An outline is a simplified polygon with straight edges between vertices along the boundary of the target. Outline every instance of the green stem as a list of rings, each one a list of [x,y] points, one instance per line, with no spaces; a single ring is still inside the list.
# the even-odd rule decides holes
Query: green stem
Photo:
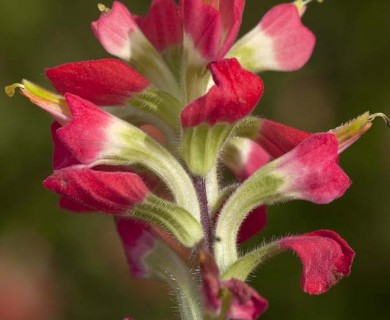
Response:
[[[279,246],[274,243],[270,243],[253,250],[241,257],[234,263],[230,266],[222,276],[223,280],[228,280],[233,278],[241,280],[246,281],[248,277],[260,264],[278,254],[284,250]]]
[[[244,182],[231,196],[221,210],[216,228],[216,237],[218,240],[214,246],[216,260],[223,274],[238,258],[237,247],[237,237],[239,229],[244,220],[251,210],[261,205],[272,203],[280,199],[279,187],[283,184],[283,179],[269,174],[272,169],[271,165],[265,166]]]
[[[209,202],[210,214],[211,216],[213,210],[217,204],[219,197],[219,183],[218,178],[217,165],[214,165],[206,176],[205,178],[206,190],[208,201]]]
[[[149,266],[151,266],[156,276],[167,283],[173,290],[173,292],[177,301],[180,314],[180,319],[185,320],[203,320],[201,301],[199,287],[196,281],[190,271],[188,266],[184,263],[182,259],[180,258],[165,246],[161,245],[157,248],[154,249],[159,251],[159,255],[152,255],[146,258]]]

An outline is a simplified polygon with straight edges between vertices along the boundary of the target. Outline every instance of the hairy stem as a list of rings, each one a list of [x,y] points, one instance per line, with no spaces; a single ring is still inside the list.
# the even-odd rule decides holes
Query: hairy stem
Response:
[[[204,233],[205,241],[210,250],[212,250],[213,239],[212,234],[210,216],[208,200],[207,193],[206,184],[206,180],[202,177],[194,177],[194,183],[198,198],[199,202],[200,209],[201,223]]]

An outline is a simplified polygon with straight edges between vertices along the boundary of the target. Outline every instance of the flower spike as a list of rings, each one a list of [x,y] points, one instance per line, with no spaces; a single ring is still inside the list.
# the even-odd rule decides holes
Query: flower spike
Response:
[[[390,119],[383,113],[365,113],[329,132],[309,133],[266,119],[250,115],[263,94],[263,83],[256,73],[264,71],[293,71],[302,68],[310,58],[315,46],[316,36],[301,22],[310,0],[298,0],[273,6],[250,32],[233,44],[239,32],[246,0],[151,0],[150,10],[143,16],[134,15],[120,1],[114,1],[110,8],[98,3],[99,18],[90,24],[94,35],[108,53],[120,59],[105,58],[64,64],[46,70],[46,75],[58,94],[42,88],[26,80],[4,87],[10,98],[17,91],[51,115],[55,120],[51,128],[53,147],[52,163],[54,172],[44,181],[44,186],[59,195],[58,203],[61,208],[80,214],[99,212],[114,220],[133,277],[158,279],[166,283],[174,293],[180,320],[256,320],[268,308],[268,302],[246,283],[250,274],[264,261],[282,252],[293,250],[302,261],[302,290],[310,294],[321,294],[350,274],[355,252],[335,231],[321,230],[301,235],[285,237],[258,247],[245,254],[240,253],[241,244],[261,231],[267,221],[268,205],[294,200],[303,200],[318,204],[326,204],[340,198],[352,183],[339,164],[339,155],[370,129],[375,118],[381,117],[390,128]]]

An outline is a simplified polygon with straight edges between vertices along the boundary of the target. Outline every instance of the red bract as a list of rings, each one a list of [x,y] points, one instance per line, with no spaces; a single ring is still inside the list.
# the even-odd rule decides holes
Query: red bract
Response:
[[[227,151],[226,149],[224,162],[233,172],[239,181],[244,181],[264,165],[270,161],[270,156],[262,147],[250,139],[244,138],[236,138],[231,143]],[[241,226],[238,236],[238,243],[241,244],[248,240],[260,232],[265,227],[267,220],[267,212],[265,206],[261,206],[251,211]]]
[[[300,143],[310,136],[311,134],[270,120],[264,119],[261,122],[260,128],[256,138],[255,138],[256,142],[270,155],[274,158],[277,158],[290,151],[294,148]]]
[[[351,271],[351,267],[355,254],[351,247],[338,234],[333,231],[327,230],[321,230],[303,235],[287,237],[282,239],[278,242],[281,247],[295,251],[301,259],[303,265],[302,282],[302,287],[304,291],[310,294],[319,294],[323,293],[338,282],[342,277],[349,276]]]
[[[62,169],[76,164],[80,164],[80,163],[73,155],[62,143],[60,139],[58,139],[57,134],[57,130],[61,128],[62,127],[58,122],[54,122],[51,127],[51,131],[53,144],[53,155],[52,159],[53,169],[56,170]]]
[[[65,147],[79,161],[84,164],[89,164],[98,159],[100,154],[104,151],[106,147],[113,147],[108,145],[109,135],[109,128],[111,123],[115,121],[113,117],[90,102],[74,95],[66,94],[66,100],[72,115],[70,122],[63,127],[58,129],[56,132],[57,137]]]
[[[147,80],[123,62],[113,59],[104,59],[100,60],[95,60],[65,64],[57,67],[47,69],[46,74],[58,92],[62,94],[69,93],[75,94],[96,104],[105,106],[116,105],[125,105],[131,96],[135,93],[140,92],[147,88],[149,84]]]
[[[44,186],[48,189],[53,191],[68,199],[73,203],[78,203],[83,207],[91,209],[93,211],[98,211],[113,214],[123,214],[130,210],[134,204],[143,202],[145,198],[150,192],[139,176],[133,173],[125,172],[109,172],[99,171],[83,168],[80,169],[71,167],[56,171],[48,178],[44,182]]]
[[[214,0],[206,2],[202,0],[180,0],[180,7],[185,35],[191,41],[188,45],[189,49],[195,50],[204,60],[209,61],[222,58],[231,47],[238,33],[241,22],[242,14],[244,7],[244,0],[228,0],[224,3]]]
[[[179,14],[179,9],[174,0],[153,0],[147,15],[144,17],[136,17],[137,23],[143,33],[158,51],[162,52],[175,46],[181,45],[183,37],[182,24]]]
[[[211,63],[209,67],[213,76],[215,84],[207,93],[206,95],[194,101],[185,108],[181,115],[182,127],[194,127],[202,123],[206,123],[212,126],[220,122],[234,123],[251,113],[259,100],[263,92],[263,84],[260,78],[254,74],[241,68],[236,59],[229,59]]]
[[[257,235],[260,231],[264,229],[267,223],[267,210],[265,206],[261,206],[256,208],[249,213],[247,217],[241,225],[237,240],[238,244],[242,244]]]
[[[223,283],[223,287],[227,288],[233,296],[229,313],[229,319],[246,320],[253,320],[258,318],[268,307],[268,302],[262,297],[251,287],[244,282],[236,279],[232,279]]]
[[[149,225],[142,222],[133,220],[133,219],[120,218],[116,220],[117,229],[123,245],[132,276],[136,278],[146,278],[151,276],[150,271],[143,260],[154,248],[157,240],[158,236]]]

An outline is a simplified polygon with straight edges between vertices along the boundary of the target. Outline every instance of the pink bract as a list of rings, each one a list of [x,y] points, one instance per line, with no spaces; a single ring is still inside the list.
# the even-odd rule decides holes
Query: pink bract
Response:
[[[284,238],[279,241],[279,245],[284,248],[290,249],[296,252],[300,258],[303,264],[302,283],[302,287],[304,291],[310,294],[319,294],[323,293],[338,282],[343,277],[349,276],[351,271],[351,267],[355,254],[351,247],[338,234],[333,231],[327,230],[322,230],[299,236],[293,236]]]
[[[259,27],[262,32],[272,39],[275,63],[277,64],[279,69],[287,71],[293,71],[301,68],[309,59],[313,51],[315,43],[315,37],[313,33],[302,24],[297,7],[293,4],[282,4],[276,6],[269,10],[259,23]]]
[[[320,204],[326,204],[342,196],[349,187],[351,182],[347,175],[344,173],[338,164],[338,142],[335,136],[329,133],[315,134],[306,139],[290,152],[279,158],[275,162],[279,172],[283,174],[287,179],[286,193],[292,198],[305,200]]]

